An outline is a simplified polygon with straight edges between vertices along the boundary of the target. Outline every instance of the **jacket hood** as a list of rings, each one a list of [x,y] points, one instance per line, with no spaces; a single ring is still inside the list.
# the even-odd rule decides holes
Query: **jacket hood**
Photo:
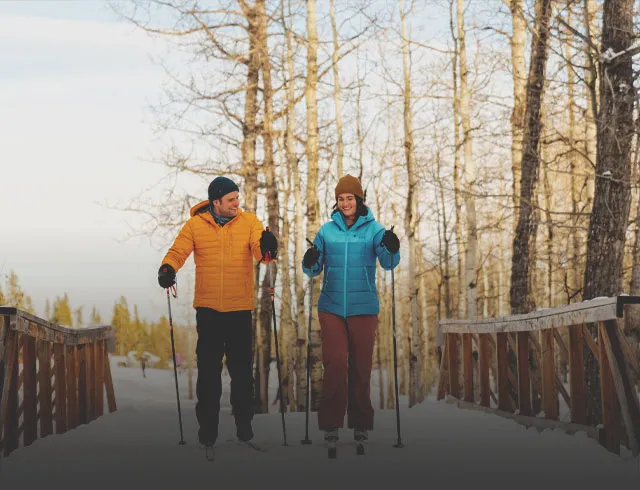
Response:
[[[356,221],[353,225],[351,229],[355,229],[371,221],[374,221],[374,217],[370,208],[367,208],[367,214],[364,216],[359,216]],[[349,229],[344,221],[344,217],[340,211],[338,209],[332,213],[331,218],[341,229],[345,231]]]
[[[203,218],[211,223],[215,224],[215,220],[213,219],[213,215],[209,212],[210,202],[209,200],[205,200],[193,206],[190,210],[190,216],[201,215],[202,219]],[[238,208],[238,214],[230,221],[232,221],[239,217],[243,212],[242,208]]]
[[[190,212],[190,216],[192,217],[199,213],[207,211],[210,204],[209,200],[205,200],[191,207]]]

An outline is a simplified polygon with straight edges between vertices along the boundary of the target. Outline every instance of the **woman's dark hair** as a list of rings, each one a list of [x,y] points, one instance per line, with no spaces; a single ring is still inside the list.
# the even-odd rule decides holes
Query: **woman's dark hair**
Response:
[[[358,196],[354,196],[356,200],[357,205],[356,212],[356,219],[360,216],[366,216],[368,213],[368,207],[364,204],[364,200]],[[339,212],[338,205],[337,201],[336,201],[332,208],[332,214],[336,212]]]

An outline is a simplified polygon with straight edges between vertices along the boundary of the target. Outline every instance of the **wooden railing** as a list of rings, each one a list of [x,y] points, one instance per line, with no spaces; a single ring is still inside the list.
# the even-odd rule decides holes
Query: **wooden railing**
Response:
[[[114,328],[108,324],[75,329],[53,324],[16,308],[0,307],[0,457],[7,456],[22,445],[28,446],[38,439],[53,434],[60,434],[93,420],[104,414],[105,390],[109,413],[117,410],[108,356],[107,343],[115,334]]]
[[[438,399],[447,398],[461,407],[480,409],[502,415],[528,426],[563,429],[571,433],[582,430],[613,452],[619,454],[621,444],[626,445],[636,456],[640,451],[640,404],[633,378],[640,376],[638,361],[624,334],[623,314],[626,306],[640,303],[640,297],[618,296],[587,301],[559,308],[536,311],[532,313],[473,321],[463,320],[442,320],[437,324],[444,341],[438,386]],[[600,407],[596,407],[588,392],[585,380],[585,349],[589,349],[597,361],[600,381]],[[568,360],[568,382],[564,382],[558,374],[556,353]],[[587,416],[588,406],[598,415],[599,421]],[[597,329],[597,337],[592,336],[587,325]]]

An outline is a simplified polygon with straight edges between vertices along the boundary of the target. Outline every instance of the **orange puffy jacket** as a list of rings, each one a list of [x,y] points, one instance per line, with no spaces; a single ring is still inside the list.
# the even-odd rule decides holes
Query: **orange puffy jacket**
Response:
[[[162,262],[171,265],[177,273],[189,256],[193,251],[196,268],[194,307],[207,307],[222,312],[245,310],[253,310],[255,305],[253,259],[261,261],[260,239],[263,229],[263,225],[255,214],[239,211],[237,216],[223,226],[218,225],[209,211],[209,201],[204,201],[190,208],[191,217],[183,227]]]

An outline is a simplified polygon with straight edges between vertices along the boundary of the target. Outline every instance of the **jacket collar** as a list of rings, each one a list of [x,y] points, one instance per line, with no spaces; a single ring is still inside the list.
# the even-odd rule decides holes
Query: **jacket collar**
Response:
[[[222,228],[218,223],[216,223],[212,215],[209,211],[210,202],[207,200],[199,203],[193,206],[190,211],[190,214],[192,217],[197,215],[206,221],[210,224],[214,226]],[[242,209],[238,207],[238,214],[225,225],[226,226],[236,221],[243,213]]]
[[[360,227],[369,222],[374,220],[373,214],[369,208],[365,216],[359,216],[355,222],[350,229],[354,230]],[[343,215],[338,209],[332,213],[331,217],[332,219],[342,231],[348,231],[349,229],[346,224]]]

